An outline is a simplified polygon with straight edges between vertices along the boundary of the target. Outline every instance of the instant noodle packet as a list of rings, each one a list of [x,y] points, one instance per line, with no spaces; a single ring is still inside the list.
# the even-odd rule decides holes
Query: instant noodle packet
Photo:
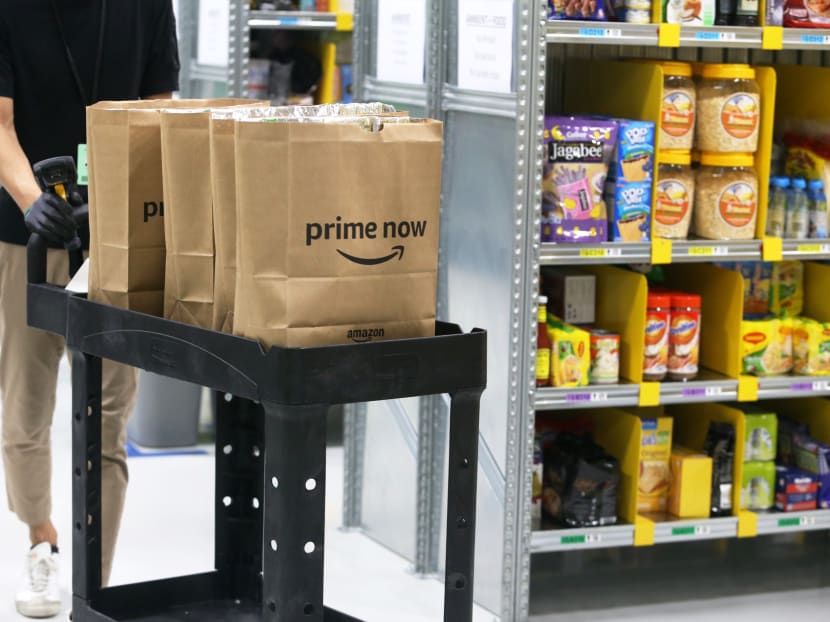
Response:
[[[552,385],[556,387],[580,387],[589,385],[590,363],[590,333],[586,331],[564,323],[557,318],[551,317],[548,322],[548,331],[552,346],[551,377]]]
[[[830,375],[830,323],[822,323],[808,318],[800,317],[793,320],[793,338],[794,368],[797,373],[804,375]]]
[[[741,340],[742,374],[758,376],[767,376],[784,374],[790,372],[793,367],[793,321],[787,317],[783,319],[753,320],[744,320],[741,325]]]
[[[770,286],[770,313],[777,316],[788,317],[792,318],[798,316],[802,313],[804,304],[804,268],[803,263],[796,261],[787,261],[773,264]]]

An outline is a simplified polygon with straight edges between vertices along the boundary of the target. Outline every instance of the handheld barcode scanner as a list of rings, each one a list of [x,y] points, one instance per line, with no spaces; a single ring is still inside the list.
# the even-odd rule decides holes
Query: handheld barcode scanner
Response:
[[[50,192],[68,202],[71,189],[77,184],[77,171],[74,158],[70,156],[62,156],[41,161],[33,165],[33,171],[36,180],[43,192]],[[83,244],[77,232],[73,239],[65,244],[65,248],[70,252],[70,262],[73,275],[83,260],[82,254]],[[84,215],[75,213],[76,217]]]

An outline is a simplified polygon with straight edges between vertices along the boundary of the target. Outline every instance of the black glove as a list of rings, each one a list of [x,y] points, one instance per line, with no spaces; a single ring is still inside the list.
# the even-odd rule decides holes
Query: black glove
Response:
[[[76,189],[70,191],[68,202],[72,208],[72,215],[78,227],[86,225],[89,219],[89,206],[83,195]]]
[[[25,216],[25,222],[30,231],[41,236],[51,243],[60,244],[70,241],[76,236],[77,224],[72,215],[72,208],[67,202],[56,196],[48,193],[43,193],[27,210]]]

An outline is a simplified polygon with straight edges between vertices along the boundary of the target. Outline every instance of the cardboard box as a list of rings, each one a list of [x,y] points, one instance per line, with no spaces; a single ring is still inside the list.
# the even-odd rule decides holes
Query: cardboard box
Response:
[[[560,318],[566,323],[578,325],[583,324],[591,324],[595,322],[596,302],[596,276],[575,270],[552,269],[543,271],[543,287],[549,298],[548,309],[549,313]]]
[[[684,447],[675,446],[672,450],[670,460],[671,484],[668,496],[668,512],[680,518],[709,518],[711,510],[712,467],[711,457]]]
[[[776,466],[776,491],[775,506],[778,510],[787,512],[813,510],[817,508],[819,484],[817,476],[813,474],[794,467]]]
[[[771,413],[747,412],[745,417],[746,427],[744,462],[759,461],[772,461],[776,459],[778,436],[778,420],[777,415]]]
[[[768,510],[774,505],[776,474],[774,462],[756,462],[745,462],[743,469],[741,500],[741,510]]]
[[[672,435],[673,421],[670,417],[642,418],[641,447],[641,458],[638,482],[638,513],[659,512],[665,512],[667,508],[667,499],[671,480],[670,461],[672,446]]]

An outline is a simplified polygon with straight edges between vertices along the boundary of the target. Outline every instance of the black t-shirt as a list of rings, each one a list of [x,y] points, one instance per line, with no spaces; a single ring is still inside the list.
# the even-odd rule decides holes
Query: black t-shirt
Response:
[[[0,97],[11,97],[14,103],[14,124],[21,146],[31,163],[57,156],[76,156],[78,144],[86,143],[86,107],[90,102],[83,99],[72,71],[52,6],[53,0],[0,0]],[[131,100],[178,90],[179,59],[172,0],[106,0],[106,21],[97,100]],[[54,0],[68,45],[87,97],[92,98],[101,19],[102,0]],[[29,235],[21,211],[5,190],[0,189],[0,241],[26,245]]]

